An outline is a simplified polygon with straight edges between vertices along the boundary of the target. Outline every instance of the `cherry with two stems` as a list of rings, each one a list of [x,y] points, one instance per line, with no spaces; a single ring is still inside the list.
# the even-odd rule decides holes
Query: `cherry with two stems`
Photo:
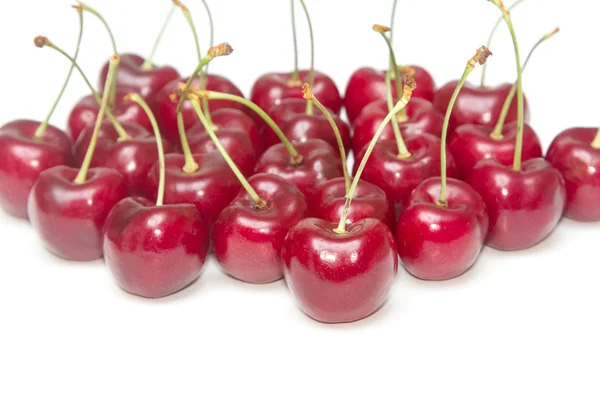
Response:
[[[505,166],[494,160],[482,160],[477,163],[467,178],[467,182],[480,194],[486,204],[490,221],[490,225],[486,243],[499,250],[519,250],[529,248],[540,242],[552,232],[560,220],[563,213],[566,201],[565,183],[559,171],[543,158],[535,158],[522,162],[524,119],[524,102],[522,86],[522,71],[518,43],[509,11],[504,7],[501,0],[491,0],[494,5],[499,8],[509,29],[515,50],[517,74],[517,98],[518,108],[517,131],[513,166]]]
[[[138,103],[148,114],[153,126],[159,161],[160,175],[155,205],[144,197],[128,197],[116,204],[106,219],[103,235],[103,248],[106,262],[110,268],[119,286],[127,292],[140,296],[151,298],[163,297],[175,293],[193,283],[201,274],[209,249],[209,229],[202,215],[193,204],[164,205],[165,179],[165,158],[162,145],[163,141],[156,121],[149,107],[139,94],[129,94],[126,99]]]
[[[28,201],[28,213],[31,224],[47,249],[62,258],[77,261],[89,261],[102,257],[102,231],[106,217],[110,211],[117,203],[129,194],[123,178],[116,170],[109,168],[90,168],[99,132],[108,103],[113,80],[116,79],[116,71],[120,58],[115,54],[112,58],[101,107],[95,125],[93,135],[84,160],[80,169],[63,166],[56,166],[42,172],[33,186]]]
[[[412,193],[407,207],[399,217],[396,229],[396,241],[399,256],[406,269],[415,277],[427,280],[441,280],[450,279],[461,275],[473,265],[478,257],[483,246],[488,230],[488,217],[485,205],[480,195],[466,183],[457,179],[446,178],[446,142],[451,112],[459,93],[467,78],[477,64],[484,65],[491,52],[484,46],[470,59],[453,95],[446,112],[442,133],[440,177],[432,177],[419,184]]]

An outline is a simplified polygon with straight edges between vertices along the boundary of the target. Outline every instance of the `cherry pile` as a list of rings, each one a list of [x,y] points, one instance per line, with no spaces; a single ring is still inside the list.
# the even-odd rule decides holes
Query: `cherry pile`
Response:
[[[224,272],[237,279],[259,285],[284,278],[302,311],[316,320],[330,323],[355,321],[373,313],[386,301],[397,274],[398,260],[415,277],[426,280],[446,280],[462,275],[476,262],[484,245],[506,251],[526,249],[545,240],[563,216],[580,221],[600,221],[600,129],[575,127],[557,135],[544,157],[540,140],[528,122],[528,106],[522,90],[522,73],[534,50],[558,31],[543,36],[523,63],[511,17],[501,0],[491,0],[509,29],[515,50],[516,82],[490,87],[466,82],[470,73],[493,54],[484,45],[470,58],[460,79],[437,88],[430,74],[423,67],[397,64],[389,27],[373,25],[390,55],[390,66],[385,72],[363,66],[353,74],[342,97],[332,78],[314,69],[314,56],[309,70],[298,70],[297,63],[292,73],[267,73],[256,80],[248,100],[229,78],[208,73],[209,62],[232,53],[232,46],[222,42],[202,54],[190,11],[177,0],[172,9],[182,11],[194,35],[199,64],[187,78],[171,66],[158,66],[135,54],[119,54],[109,28],[114,53],[101,69],[98,86],[91,83],[77,63],[82,31],[73,57],[43,35],[35,39],[36,46],[50,48],[72,61],[62,89],[45,121],[17,120],[0,127],[0,207],[9,214],[28,219],[46,248],[61,258],[85,262],[103,257],[121,288],[135,295],[154,298],[180,291],[197,280],[211,251]],[[65,131],[48,123],[70,78],[75,72],[84,78],[90,92],[73,106]],[[82,28],[84,15],[97,16],[108,26],[99,12],[80,2],[76,8]],[[298,0],[307,18],[312,42],[312,28],[304,0]],[[347,163],[349,151],[355,155],[353,169]],[[345,108],[348,123],[339,115]]]

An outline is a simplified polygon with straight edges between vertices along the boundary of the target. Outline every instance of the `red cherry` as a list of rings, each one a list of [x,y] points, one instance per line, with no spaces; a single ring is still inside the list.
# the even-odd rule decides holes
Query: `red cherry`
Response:
[[[454,278],[464,273],[474,264],[483,246],[488,230],[488,217],[485,205],[480,195],[466,183],[452,178],[448,179],[446,188],[447,202],[445,206],[438,205],[441,189],[441,181],[439,177],[433,177],[424,181],[413,191],[407,207],[399,218],[396,229],[396,237],[399,256],[407,270],[418,278],[428,280],[442,280]]]
[[[517,129],[517,122],[505,123],[502,130],[502,139],[495,139],[490,136],[494,128],[486,126],[469,124],[459,126],[450,137],[448,146],[455,159],[461,176],[466,177],[470,172],[478,161],[484,159],[493,159],[504,165],[512,166],[514,158]],[[528,124],[524,124],[522,159],[525,160],[541,157],[543,153],[540,141],[536,133]]]
[[[519,250],[528,248],[540,242],[552,232],[562,216],[566,200],[566,193],[564,181],[561,175],[553,166],[541,157],[523,162],[520,171],[515,171],[511,167],[503,165],[494,160],[483,160],[476,164],[467,181],[481,196],[486,204],[490,221],[490,226],[487,242],[490,246],[502,250]]]
[[[332,147],[337,148],[338,146],[334,133],[328,120],[321,110],[315,107],[312,115],[306,115],[306,100],[296,99],[286,99],[274,106],[268,111],[273,120],[282,130],[291,142],[303,142],[309,139],[321,139],[329,143]],[[351,134],[351,127],[337,115],[331,114],[332,117],[340,132],[346,151],[350,148]],[[267,148],[279,143],[280,140],[272,129],[264,124],[265,141]]]
[[[27,202],[31,189],[41,172],[54,166],[71,164],[71,149],[72,143],[68,135],[58,128],[51,125],[47,126],[41,138],[36,138],[34,134],[41,122],[30,120],[15,120],[5,125],[0,128],[0,206],[7,212],[19,218],[27,218]]]
[[[565,212],[566,217],[576,220],[588,222],[600,220],[600,148],[591,145],[597,135],[598,128],[571,128],[560,133],[552,142],[547,153],[546,158],[562,175],[566,184],[567,202]]]
[[[215,152],[198,155],[194,155],[194,159],[199,164],[199,169],[192,173],[187,173],[182,170],[186,160],[182,154],[165,154],[166,173],[166,180],[164,200],[164,204],[192,204],[196,206],[203,216],[206,223],[211,226],[222,211],[238,193],[241,185],[220,154]],[[152,200],[156,200],[159,183],[159,166],[157,162],[151,169],[148,176],[147,197]]]
[[[411,135],[416,134],[429,133],[440,137],[443,123],[443,115],[435,109],[429,101],[418,98],[412,98],[405,108],[408,121],[399,123],[402,134]],[[386,100],[377,100],[364,107],[357,119],[354,122],[354,133],[352,139],[352,149],[356,155],[370,142],[378,128],[389,112]],[[395,139],[394,132],[391,124],[387,124],[380,137],[381,140]]]
[[[386,140],[378,141],[366,165],[362,175],[363,179],[380,187],[387,195],[389,200],[394,204],[401,205],[406,204],[413,189],[424,180],[440,174],[440,139],[432,135],[426,133],[418,135],[405,136],[405,144],[411,154],[409,158],[399,158],[396,142],[392,140]],[[454,159],[451,153],[447,153],[447,173],[449,177],[457,177],[458,173]],[[363,157],[366,146],[357,156],[354,166],[354,174]]]
[[[94,125],[99,112],[100,106],[93,95],[88,95],[79,100],[75,105],[68,118],[68,131],[73,141],[76,142],[84,128],[89,125]],[[137,124],[141,126],[147,131],[151,131],[152,127],[146,114],[140,106],[134,103],[124,101],[123,99],[129,92],[117,92],[115,99],[114,109],[112,111],[116,120],[122,123],[129,122]]]
[[[155,206],[149,201],[143,198],[126,198],[117,204],[109,214],[106,220],[103,238],[103,247],[106,261],[121,288],[135,295],[154,298],[166,296],[184,288],[196,280],[202,271],[209,247],[209,236],[207,227],[196,207],[186,204]]]
[[[30,222],[45,246],[49,251],[65,259],[77,261],[88,261],[100,258],[103,256],[101,235],[105,220],[109,212],[117,203],[129,194],[122,176],[115,170],[108,168],[92,168],[88,170],[86,182],[79,184],[73,182],[80,169],[63,166],[57,166],[42,172],[32,189],[28,204],[28,210]]]
[[[394,207],[388,200],[385,192],[378,187],[364,180],[360,180],[357,185],[347,217],[347,224],[351,224],[357,221],[369,218],[378,219],[391,228],[395,226],[395,218]],[[346,201],[346,187],[344,177],[327,180],[316,187],[316,191],[309,200],[309,216],[325,220],[334,223],[340,222]]]
[[[285,263],[284,273],[286,281],[300,308],[309,316],[319,321],[330,323],[350,322],[369,316],[382,306],[389,294],[397,272],[398,258],[393,237],[388,227],[377,219],[364,219],[349,225],[345,234],[334,234],[337,224],[313,218],[303,220],[290,230],[285,240],[282,252],[282,257]]]
[[[363,67],[353,73],[348,83],[345,94],[344,103],[349,121],[353,125],[363,109],[372,102],[386,99],[386,91],[385,76],[387,72],[368,67]],[[410,69],[414,70],[414,78],[418,85],[411,96],[414,98],[421,98],[431,102],[434,98],[435,88],[435,84],[431,75],[424,68],[417,66],[409,66],[404,68],[406,70]],[[397,98],[395,81],[393,78],[392,83],[392,91],[394,98]],[[405,74],[401,72],[401,78],[404,79]]]
[[[157,95],[154,104],[153,110],[157,118],[162,135],[175,146],[180,146],[179,132],[177,126],[177,103],[173,103],[170,97],[176,90],[179,84],[186,83],[187,78],[183,79],[177,79],[166,84]],[[242,92],[227,78],[213,74],[208,74],[206,80],[206,90],[233,94],[239,96],[243,96]],[[240,110],[245,112],[249,112],[245,106],[233,101],[225,100],[212,100],[208,103],[212,113],[224,108],[231,108]],[[186,130],[197,124],[199,121],[197,116],[189,101],[185,100],[182,111],[184,121],[184,125]],[[195,77],[192,83],[195,87],[200,87],[200,77]]]
[[[316,186],[321,183],[333,178],[342,176],[343,172],[339,153],[325,141],[318,139],[310,139],[305,142],[295,144],[294,146],[297,151],[303,158],[302,162],[298,165],[294,165],[291,161],[290,153],[282,143],[271,147],[262,155],[257,164],[255,169],[255,173],[270,173],[280,176],[296,185],[304,195],[309,199],[316,190]]]
[[[146,185],[147,176],[158,157],[155,136],[139,125],[126,122],[122,125],[131,138],[119,142],[119,136],[112,123],[103,120],[98,136],[98,141],[90,167],[105,167],[114,169],[122,175],[125,183],[131,195],[143,196],[147,192]],[[73,148],[75,166],[80,168],[93,134],[94,126],[89,124],[82,132]],[[166,153],[171,152],[171,145],[163,139],[163,146]]]
[[[212,236],[215,255],[217,260],[225,272],[237,279],[252,283],[268,283],[283,278],[283,262],[281,258],[281,249],[286,235],[290,228],[306,216],[307,207],[305,198],[296,186],[282,178],[271,174],[257,174],[247,180],[266,204],[265,208],[259,208],[256,203],[244,189],[221,213],[215,224]]]

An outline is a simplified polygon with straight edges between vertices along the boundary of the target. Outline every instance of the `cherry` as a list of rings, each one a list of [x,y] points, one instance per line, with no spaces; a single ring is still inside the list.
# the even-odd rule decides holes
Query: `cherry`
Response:
[[[524,119],[524,105],[522,89],[522,70],[517,41],[509,12],[505,9],[500,0],[491,0],[502,11],[503,17],[509,28],[515,49],[518,78],[517,83],[518,119],[514,161],[512,167],[503,165],[494,160],[482,160],[477,163],[466,181],[481,195],[486,205],[490,219],[490,227],[487,239],[488,245],[501,250],[518,250],[530,247],[540,242],[552,231],[559,221],[563,213],[566,200],[565,182],[560,174],[552,165],[542,158],[535,158],[522,162],[521,157],[522,152]]]
[[[93,158],[90,167],[105,167],[114,169],[122,175],[130,195],[141,196],[146,195],[147,175],[158,157],[154,135],[152,135],[140,125],[124,122],[123,127],[131,138],[124,140],[120,140],[119,134],[111,123],[103,120],[98,134],[97,143]],[[93,126],[89,125],[82,132],[79,138],[73,147],[74,159],[75,166],[81,166],[84,160],[85,154],[93,135]],[[171,152],[171,145],[163,138],[163,146],[166,152]]]
[[[80,170],[61,165],[42,171],[33,187],[28,202],[29,220],[47,249],[58,256],[71,260],[86,261],[102,257],[101,235],[105,220],[112,207],[127,196],[127,188],[121,175],[115,170],[107,168],[89,168],[108,101],[111,84],[115,77],[119,60],[118,56],[113,56],[102,103],[87,152]]]
[[[197,208],[190,204],[163,205],[165,182],[165,163],[161,136],[156,122],[148,106],[138,94],[132,94],[127,98],[141,105],[149,115],[153,124],[159,156],[160,174],[156,205],[144,198],[136,197],[128,197],[117,204],[107,217],[103,237],[103,247],[106,261],[121,288],[133,294],[146,297],[162,297],[176,292],[188,286],[198,278],[202,270],[209,249],[209,235],[207,226]]]
[[[342,98],[333,80],[329,76],[314,70],[314,42],[312,25],[310,17],[306,6],[304,0],[299,0],[302,6],[307,19],[310,34],[311,52],[311,66],[309,71],[298,69],[298,53],[296,40],[295,21],[295,12],[294,1],[291,2],[292,22],[294,41],[295,67],[293,73],[267,73],[258,78],[251,90],[250,99],[261,108],[268,111],[285,99],[296,98],[303,98],[299,89],[303,82],[308,82],[312,88],[313,92],[320,98],[325,106],[336,114],[340,113],[342,106]]]
[[[442,280],[454,278],[466,272],[476,260],[483,246],[488,230],[488,218],[485,205],[478,193],[462,181],[447,178],[446,163],[446,141],[451,112],[460,91],[470,73],[474,70],[477,63],[484,64],[491,53],[484,45],[469,61],[450,102],[443,125],[440,161],[441,177],[430,178],[420,183],[411,194],[407,207],[399,218],[396,229],[396,238],[398,253],[406,269],[416,277],[429,280]]]
[[[252,283],[268,283],[283,278],[283,262],[280,254],[284,239],[290,228],[306,216],[307,207],[305,198],[295,185],[278,176],[270,174],[256,174],[247,181],[256,192],[262,202],[258,205],[247,192],[243,191],[223,210],[215,223],[212,235],[214,252],[218,262],[225,272],[237,279]]]
[[[545,157],[562,175],[566,186],[567,200],[565,212],[565,216],[572,219],[585,222],[600,221],[600,130],[593,128],[572,128],[564,131],[555,138],[551,144]]]

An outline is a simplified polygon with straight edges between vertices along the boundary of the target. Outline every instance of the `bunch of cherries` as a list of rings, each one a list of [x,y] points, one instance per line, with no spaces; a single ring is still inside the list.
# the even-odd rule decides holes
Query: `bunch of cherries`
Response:
[[[80,22],[79,41],[72,57],[44,36],[35,38],[36,46],[52,48],[72,62],[61,92],[45,121],[17,120],[0,127],[0,206],[11,215],[28,219],[48,251],[68,260],[87,261],[104,257],[120,286],[129,293],[152,298],[169,295],[190,285],[199,277],[210,250],[223,270],[232,277],[249,283],[268,283],[284,278],[302,310],[316,320],[333,323],[358,320],[375,312],[387,300],[398,269],[398,257],[411,275],[424,280],[444,280],[459,276],[473,266],[484,244],[507,251],[530,248],[548,236],[563,216],[581,221],[600,221],[600,129],[572,128],[556,136],[545,157],[535,131],[528,124],[528,107],[522,91],[522,62],[510,12],[500,0],[490,0],[500,11],[511,34],[516,58],[517,81],[494,87],[479,86],[465,82],[478,63],[484,65],[491,52],[483,45],[468,62],[461,78],[437,89],[431,75],[421,67],[398,64],[393,50],[391,29],[374,24],[391,57],[388,71],[360,68],[351,77],[343,99],[332,78],[314,70],[314,50],[310,70],[299,70],[297,60],[293,73],[266,73],[255,82],[249,101],[226,77],[207,73],[210,61],[233,52],[229,43],[213,46],[202,56],[190,10],[176,0],[169,16],[179,8],[194,34],[199,64],[187,79],[170,66],[157,66],[135,54],[119,54],[109,28],[114,54],[102,69],[96,90],[76,62],[82,36],[84,14],[93,15],[109,26],[100,13],[82,2],[76,5]],[[48,122],[74,70],[83,77],[91,93],[72,107],[66,133]],[[312,44],[312,26],[304,0],[298,0],[308,20]],[[354,152],[354,169],[348,166],[347,153]],[[533,49],[556,33],[557,29],[542,37]],[[338,116],[345,107],[349,123]],[[291,0],[292,19],[297,1]]]

